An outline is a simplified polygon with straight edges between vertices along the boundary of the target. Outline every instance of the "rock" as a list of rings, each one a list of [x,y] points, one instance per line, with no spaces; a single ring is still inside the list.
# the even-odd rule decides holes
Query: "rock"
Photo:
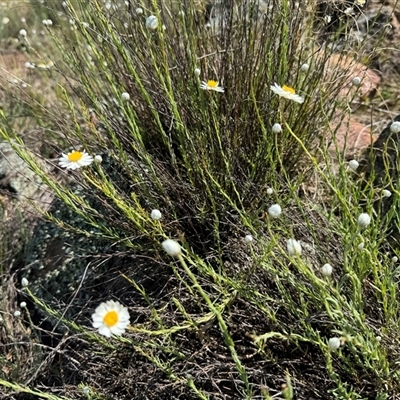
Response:
[[[346,159],[348,159],[356,157],[377,140],[377,135],[373,133],[369,127],[357,121],[354,117],[347,115],[343,119],[338,117],[332,121],[331,128],[335,138],[333,139],[331,134],[328,134],[328,140],[330,143],[329,150],[334,153],[338,150]]]
[[[326,74],[330,77],[340,77],[340,79],[345,78],[345,83],[339,94],[343,98],[349,96],[350,101],[356,93],[359,98],[373,97],[381,81],[381,76],[375,71],[370,69],[365,65],[354,60],[354,58],[341,54],[332,54],[329,58],[326,65]],[[355,77],[360,78],[361,82],[359,86],[355,86],[352,82]]]
[[[332,54],[327,61],[326,66],[326,77],[329,82],[336,79],[344,80],[344,83],[339,92],[339,96],[342,100],[346,98],[349,104],[356,98],[370,98],[374,96],[382,78],[374,71],[350,57],[342,54]],[[337,150],[346,158],[352,158],[358,155],[367,147],[374,143],[377,137],[371,130],[370,127],[361,123],[349,113],[343,117],[343,111],[339,110],[335,118],[331,121],[331,132],[334,132],[334,140],[330,133],[328,133],[329,148],[333,153]],[[360,84],[356,86],[353,82],[354,78],[359,78]]]

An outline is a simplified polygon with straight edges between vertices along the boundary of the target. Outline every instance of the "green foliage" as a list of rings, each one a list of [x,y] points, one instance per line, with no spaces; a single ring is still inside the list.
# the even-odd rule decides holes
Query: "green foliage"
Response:
[[[15,109],[3,111],[0,133],[56,196],[79,216],[85,225],[69,224],[50,212],[44,215],[55,223],[78,234],[104,239],[127,256],[143,257],[162,276],[165,265],[170,284],[162,294],[136,279],[141,273],[123,265],[119,270],[125,285],[135,292],[126,302],[131,313],[147,309],[131,326],[126,336],[107,342],[89,329],[88,312],[77,311],[73,320],[44,302],[28,289],[26,293],[42,313],[58,320],[62,327],[84,337],[87,355],[104,354],[105,363],[128,373],[131,364],[114,356],[128,349],[162,372],[163,376],[198,399],[217,398],[214,378],[202,373],[220,357],[216,377],[228,373],[226,393],[234,398],[291,398],[316,395],[325,398],[353,399],[369,397],[384,398],[385,392],[396,393],[400,386],[395,360],[397,344],[390,338],[399,326],[398,315],[397,270],[382,232],[390,229],[395,208],[385,217],[375,205],[381,189],[373,186],[373,177],[364,185],[357,184],[354,173],[340,156],[334,166],[325,140],[332,119],[340,120],[348,103],[339,94],[346,82],[340,71],[329,67],[329,57],[339,49],[342,55],[351,50],[362,54],[362,48],[340,34],[315,40],[323,28],[316,1],[297,2],[285,0],[267,8],[267,3],[247,1],[216,4],[205,21],[205,3],[192,1],[141,3],[142,15],[131,2],[110,3],[110,8],[98,0],[68,1],[61,18],[45,29],[54,66],[47,69],[49,82],[54,82],[52,105],[28,88],[18,107],[47,131],[44,137],[58,153],[83,148],[91,155],[101,154],[104,160],[68,174],[70,179],[82,188],[84,197],[55,173],[59,168],[53,160],[51,173],[43,168],[15,128]],[[184,249],[176,263],[161,252],[161,242],[168,237],[178,238]],[[277,96],[270,87],[275,83],[292,87],[305,99],[302,104]],[[290,364],[293,359],[305,370],[311,365],[320,385],[310,388],[295,375],[300,373]],[[286,239],[301,239],[303,255],[288,255]],[[363,230],[357,227],[357,217],[362,211],[373,215],[372,225]],[[47,398],[40,391],[0,380],[0,385]],[[202,81],[215,80],[225,89],[223,93],[201,90]],[[275,219],[268,215],[268,208],[276,202],[284,208],[281,216]],[[324,194],[313,199],[301,187],[314,184]],[[334,266],[333,277],[323,277],[319,268],[328,261]],[[339,337],[343,345],[335,351],[327,345],[330,337]],[[153,14],[159,22],[155,30],[146,27],[146,18]],[[160,209],[164,218],[157,222],[150,217],[151,209]],[[86,306],[93,308],[103,299],[100,292],[95,299],[91,297]],[[211,346],[218,357],[197,358]],[[256,240],[249,244],[243,241],[244,233],[251,233]],[[392,176],[389,169],[381,184],[386,187]],[[89,398],[102,398],[103,394],[90,389]],[[272,132],[274,123],[282,124],[282,132]],[[35,52],[35,44],[27,41],[29,52]],[[364,391],[364,379],[372,385]]]

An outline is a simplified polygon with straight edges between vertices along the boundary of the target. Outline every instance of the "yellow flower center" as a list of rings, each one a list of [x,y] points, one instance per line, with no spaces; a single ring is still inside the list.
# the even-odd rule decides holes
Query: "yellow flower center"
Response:
[[[295,90],[291,87],[284,85],[283,85],[282,89],[285,91],[290,93],[291,94],[295,94]]]
[[[111,327],[115,325],[118,321],[118,313],[115,311],[110,311],[104,316],[103,321],[108,327]]]
[[[69,152],[68,157],[69,161],[73,162],[77,162],[78,161],[83,157],[83,153],[78,151],[74,151],[70,153]]]
[[[211,80],[210,79],[207,83],[208,86],[212,88],[216,88],[218,85],[218,81]]]

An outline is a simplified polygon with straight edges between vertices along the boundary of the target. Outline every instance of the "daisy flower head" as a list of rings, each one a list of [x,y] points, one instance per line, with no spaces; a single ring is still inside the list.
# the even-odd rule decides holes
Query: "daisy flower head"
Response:
[[[121,95],[121,99],[124,101],[128,101],[130,98],[130,97],[129,93],[125,92],[124,91]]]
[[[161,212],[157,209],[153,209],[151,212],[151,215],[150,215],[153,220],[159,220],[163,217],[162,216]]]
[[[292,256],[300,256],[302,252],[302,248],[300,242],[294,239],[288,239],[287,242],[287,250],[289,255]]]
[[[218,85],[219,82],[214,80],[209,80],[206,82],[207,81],[202,81],[200,87],[201,89],[206,90],[216,91],[217,92],[224,93],[224,88]]]
[[[321,272],[324,277],[328,277],[332,275],[333,269],[333,267],[328,263],[327,263],[323,265],[321,269]]]
[[[282,128],[281,124],[277,123],[275,123],[272,127],[272,132],[274,133],[278,133],[282,132]]]
[[[273,84],[275,85],[270,86],[271,90],[275,93],[279,95],[279,96],[296,102],[300,104],[304,102],[304,98],[296,94],[294,89],[288,86],[284,85],[282,87],[280,86],[276,83]]]
[[[392,123],[390,127],[390,131],[393,133],[399,133],[400,131],[400,122],[398,121],[396,121]]]
[[[268,208],[268,214],[273,218],[277,218],[281,215],[282,211],[282,209],[280,205],[279,204],[275,204]]]
[[[146,19],[146,28],[150,29],[151,30],[156,30],[158,26],[158,20],[156,16],[152,15]]]
[[[354,159],[349,161],[349,165],[350,169],[352,169],[354,172],[359,166],[359,162],[356,160]]]
[[[300,70],[302,72],[307,72],[309,69],[309,64],[305,63],[301,65]]]
[[[71,153],[65,154],[63,152],[62,156],[59,161],[59,165],[63,168],[74,170],[84,166],[90,165],[93,161],[93,159],[89,154],[84,151],[83,152],[74,150],[75,151],[69,152]]]
[[[171,239],[168,239],[164,241],[163,240],[162,245],[163,249],[165,250],[167,254],[173,257],[178,257],[180,256],[182,251],[179,243]]]
[[[244,239],[245,243],[249,243],[248,244],[253,242],[253,238],[252,235],[248,234],[249,235],[246,235]]]
[[[361,213],[358,218],[357,222],[360,229],[365,229],[371,222],[371,218],[369,214],[365,213]]]
[[[329,339],[328,344],[329,348],[332,350],[336,350],[341,346],[341,342],[340,338],[334,337],[333,337]]]
[[[361,82],[361,78],[357,76],[352,79],[352,83],[353,85],[358,87],[359,85],[360,87]]]
[[[118,302],[111,300],[101,303],[95,310],[95,311],[92,315],[92,319],[93,321],[92,326],[97,329],[100,334],[110,338],[112,334],[114,335],[121,336],[129,324],[130,320],[130,316],[127,308]]]

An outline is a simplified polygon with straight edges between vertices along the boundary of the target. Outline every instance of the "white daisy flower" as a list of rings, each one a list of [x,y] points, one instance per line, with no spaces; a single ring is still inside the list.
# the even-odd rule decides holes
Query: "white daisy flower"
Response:
[[[129,324],[130,320],[130,316],[127,308],[118,302],[110,300],[102,303],[95,309],[95,311],[92,315],[93,324],[92,322],[93,327],[97,329],[100,334],[110,338],[112,334],[114,335],[121,336]]]
[[[19,32],[19,35],[23,37],[26,37],[27,35],[27,33],[25,29],[21,29]]]
[[[84,166],[90,165],[93,161],[93,158],[88,154],[84,151],[83,152],[77,151],[73,151],[65,155],[63,152],[62,156],[59,161],[59,165],[63,168],[70,169],[74,170]]]
[[[206,90],[210,90],[222,93],[224,92],[224,88],[220,86],[218,86],[219,81],[209,80],[206,82],[207,81],[202,81],[200,87],[201,89]]]
[[[282,87],[275,83],[274,85],[270,87],[272,91],[280,96],[298,103],[302,103],[304,102],[304,98],[296,94],[294,89],[288,86],[284,85]]]
[[[103,160],[101,156],[102,155],[96,155],[94,158],[94,162],[98,163],[99,165]]]
[[[162,242],[162,246],[169,256],[176,257],[180,256],[182,249],[181,251],[181,247],[179,243],[171,239],[168,239]]]

